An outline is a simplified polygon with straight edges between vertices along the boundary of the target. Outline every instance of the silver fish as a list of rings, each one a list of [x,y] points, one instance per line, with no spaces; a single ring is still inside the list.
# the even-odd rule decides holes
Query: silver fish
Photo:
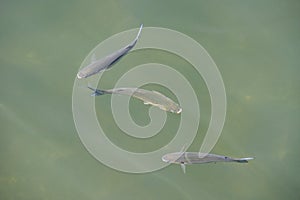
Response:
[[[77,76],[79,79],[88,77],[98,73],[104,70],[108,69],[114,64],[118,61],[132,49],[135,45],[136,44],[142,29],[143,25],[143,23],[140,27],[139,31],[134,41],[133,41],[128,45],[120,49],[101,59],[97,60],[95,59],[95,55],[93,55],[91,64],[88,65],[82,69],[78,72]]]
[[[180,164],[183,171],[185,174],[185,165],[188,164],[198,164],[216,162],[233,162],[244,163],[248,163],[248,161],[253,159],[255,159],[251,157],[245,158],[234,158],[226,156],[219,155],[213,154],[205,154],[197,152],[176,152],[174,153],[170,153],[163,156],[162,159],[164,162],[171,163]]]
[[[107,94],[117,94],[126,95],[134,97],[143,101],[145,105],[151,105],[156,106],[165,111],[167,111],[178,114],[182,112],[182,108],[179,105],[169,98],[160,93],[156,91],[152,91],[136,88],[118,88],[107,90],[103,90],[95,89],[89,86],[87,87],[95,92],[91,95],[93,96],[97,96]]]

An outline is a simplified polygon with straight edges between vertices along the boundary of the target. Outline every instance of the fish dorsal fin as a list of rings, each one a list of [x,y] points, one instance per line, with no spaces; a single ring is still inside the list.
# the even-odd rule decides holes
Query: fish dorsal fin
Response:
[[[96,61],[96,56],[94,52],[93,55],[91,57],[91,63],[97,62]]]
[[[181,150],[180,151],[181,153],[185,153],[188,147],[187,144],[184,144]]]
[[[182,170],[185,175],[186,172],[186,167],[184,163],[181,163],[180,165]]]

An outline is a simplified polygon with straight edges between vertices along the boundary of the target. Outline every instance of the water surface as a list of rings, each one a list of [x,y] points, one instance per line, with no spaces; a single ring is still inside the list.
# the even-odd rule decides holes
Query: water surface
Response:
[[[284,1],[206,1],[116,1],[30,1],[2,1],[0,8],[0,61],[1,65],[0,132],[0,199],[182,199],[299,199],[300,180],[298,173],[300,165],[299,147],[300,88],[299,69],[300,35],[299,15],[300,3],[292,0]],[[85,149],[78,137],[72,117],[71,100],[73,83],[81,63],[87,54],[99,43],[113,34],[129,29],[138,27],[142,22],[146,26],[154,26],[174,29],[189,35],[205,47],[218,66],[226,87],[228,105],[226,122],[221,136],[212,153],[223,154],[235,157],[256,156],[255,160],[246,165],[224,163],[188,166],[186,175],[182,173],[179,166],[170,166],[162,170],[147,174],[135,175],[118,172],[107,167],[95,160]],[[197,151],[208,125],[210,114],[210,104],[208,91],[202,79],[187,62],[172,54],[150,50],[131,53],[106,74],[100,84],[105,88],[111,88],[121,75],[135,65],[147,62],[157,62],[167,64],[182,72],[193,84],[200,102],[201,112],[200,130],[189,151]],[[167,124],[160,134],[146,141],[131,138],[122,133],[114,123],[109,108],[109,96],[96,102],[98,118],[111,133],[108,137],[122,148],[142,152],[162,146],[172,138],[177,127],[179,118],[171,115]],[[130,105],[131,113],[138,124],[147,124],[149,120],[146,107],[140,102],[133,100]],[[162,92],[168,96],[173,97],[169,89],[153,85],[149,85],[144,88],[151,88]]]

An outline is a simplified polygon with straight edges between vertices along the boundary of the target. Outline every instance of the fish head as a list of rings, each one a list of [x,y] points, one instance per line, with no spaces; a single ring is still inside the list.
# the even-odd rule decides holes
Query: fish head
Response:
[[[77,76],[79,79],[86,78],[99,72],[96,70],[90,69],[93,68],[95,64],[93,63],[90,64],[80,70],[77,74]]]
[[[79,73],[78,71],[77,78],[79,79],[86,78],[88,76],[86,74],[81,71]]]
[[[180,106],[176,106],[172,108],[171,107],[170,112],[174,113],[179,114],[182,112],[182,108]]]
[[[178,114],[180,114],[182,112],[182,108],[180,107],[177,108],[179,109],[176,109],[175,113]]]
[[[169,154],[167,154],[163,156],[162,159],[163,162],[170,163],[171,159],[170,160]]]
[[[180,163],[184,161],[181,159],[183,156],[184,152],[176,152],[174,153],[165,154],[162,158],[162,162],[163,161],[167,163]]]

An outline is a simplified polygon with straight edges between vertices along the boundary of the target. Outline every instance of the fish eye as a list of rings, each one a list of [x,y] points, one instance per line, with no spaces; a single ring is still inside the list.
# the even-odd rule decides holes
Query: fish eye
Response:
[[[226,157],[225,155],[225,159],[228,159],[227,155]]]

